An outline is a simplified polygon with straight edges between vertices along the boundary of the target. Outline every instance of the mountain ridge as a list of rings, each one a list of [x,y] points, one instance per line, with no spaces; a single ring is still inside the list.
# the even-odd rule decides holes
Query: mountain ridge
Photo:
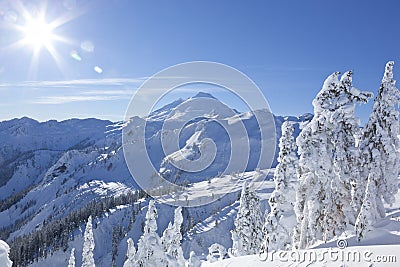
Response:
[[[0,155],[3,184],[0,184],[0,238],[7,240],[13,250],[18,249],[20,239],[38,231],[47,229],[59,220],[65,220],[80,210],[93,209],[93,205],[103,203],[104,210],[99,206],[98,216],[95,221],[102,232],[95,232],[98,240],[110,240],[111,234],[107,232],[117,228],[120,222],[135,221],[131,224],[122,223],[128,232],[137,241],[145,206],[148,199],[133,179],[126,165],[123,153],[122,132],[123,127],[136,127],[146,122],[150,132],[145,137],[154,166],[175,172],[172,166],[160,166],[166,157],[161,150],[161,141],[162,124],[175,107],[184,102],[180,100],[174,104],[165,106],[146,118],[114,123],[107,120],[91,119],[75,119],[59,121],[38,122],[28,117],[0,122]],[[190,232],[198,223],[214,216],[224,209],[223,215],[235,211],[237,195],[240,191],[239,187],[219,201],[208,206],[185,210],[184,216],[185,238],[185,254],[190,253],[190,247],[200,252],[205,250],[215,238],[210,231],[199,233]],[[182,148],[188,145],[189,152],[199,140],[192,137],[201,130],[201,136],[214,138],[216,142],[224,146],[228,145],[228,139],[221,139],[214,122],[207,117],[187,124],[182,131],[180,143]],[[69,238],[76,240],[61,244],[55,244],[48,248],[54,254],[67,258],[67,251],[59,251],[57,246],[75,246],[81,238],[78,228],[66,228]],[[103,249],[97,248],[96,262],[103,262],[105,267],[110,265],[110,259],[114,257],[120,266],[124,259],[124,255],[114,255],[112,248],[107,246]],[[217,175],[221,165],[205,172],[201,179],[187,176],[175,182],[184,182],[188,179],[193,186],[210,180],[219,179]],[[257,127],[253,112],[237,114],[229,118],[220,117],[221,120],[236,120],[248,126],[250,130]],[[164,218],[160,221],[160,229],[164,229],[171,219],[172,207],[163,204],[159,214]],[[299,118],[274,116],[275,131],[280,135],[280,126],[283,121],[292,120],[297,125],[307,122]],[[126,196],[138,191],[141,197],[134,202],[123,202]],[[116,241],[122,252],[126,248],[125,239],[121,237]],[[246,179],[252,178],[255,164],[247,169]],[[257,144],[257,133],[253,129],[249,138]],[[227,218],[220,223],[231,224],[231,220]],[[120,207],[111,199],[122,201]],[[225,245],[229,245],[229,240],[224,238]],[[60,259],[53,258],[52,264]],[[201,241],[204,245],[194,245]],[[43,259],[43,255],[35,256]]]

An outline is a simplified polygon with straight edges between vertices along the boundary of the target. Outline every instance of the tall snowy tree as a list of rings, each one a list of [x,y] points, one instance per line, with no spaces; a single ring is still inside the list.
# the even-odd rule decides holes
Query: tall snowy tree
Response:
[[[294,128],[292,124],[286,121],[282,125],[282,134],[279,145],[280,150],[278,158],[278,163],[274,174],[275,188],[269,200],[270,210],[269,214],[266,215],[263,231],[264,235],[264,240],[261,248],[261,252],[266,252],[274,250],[286,250],[291,248],[292,244],[292,240],[293,230],[296,224],[296,218],[294,210],[294,206],[296,198],[296,190],[298,178],[297,172],[298,166],[298,159],[296,153],[296,144],[293,136]]]
[[[142,267],[155,266],[167,266],[167,260],[161,244],[161,240],[157,233],[157,219],[158,215],[154,200],[150,200],[148,208],[146,215],[146,219],[144,227],[144,232],[138,243],[138,248],[136,256],[137,260],[137,265]]]
[[[68,266],[69,267],[75,267],[75,258],[74,251],[75,253],[75,248],[72,248],[70,255]]]
[[[352,72],[346,72],[339,81],[339,72],[335,72],[326,79],[322,88],[313,101],[314,111],[314,118],[305,126],[297,139],[298,151],[300,156],[299,165],[299,184],[296,196],[295,210],[297,218],[297,223],[294,234],[293,241],[295,248],[304,248],[318,240],[326,241],[340,234],[350,224],[354,224],[357,210],[352,192],[352,185],[359,185],[360,171],[359,151],[357,147],[356,137],[359,133],[359,121],[354,114],[354,106],[355,102],[365,103],[373,94],[358,90],[352,86]]]
[[[332,135],[332,139],[334,155],[333,162],[335,174],[337,175],[338,181],[333,188],[337,195],[334,199],[337,206],[340,206],[344,213],[345,225],[351,224],[354,225],[359,209],[356,198],[355,193],[356,188],[360,186],[361,182],[361,174],[360,176],[361,166],[360,153],[356,138],[361,135],[360,126],[360,121],[355,115],[354,110],[356,102],[362,103],[366,103],[371,96],[372,98],[372,93],[358,90],[352,86],[352,72],[348,71],[341,76],[338,93],[333,102],[334,103],[330,109],[332,113],[329,121],[334,125]]]
[[[297,219],[297,225],[295,230],[293,242],[296,248],[304,248],[318,239],[327,239],[334,235],[333,230],[338,227],[333,227],[329,224],[334,218],[335,214],[332,210],[332,196],[331,183],[335,178],[333,171],[333,165],[332,156],[333,146],[331,142],[332,126],[329,122],[329,109],[333,99],[337,96],[339,82],[338,77],[339,73],[335,72],[326,79],[322,88],[313,102],[314,110],[314,117],[302,130],[296,141],[298,146],[298,152],[300,156],[299,163],[299,183],[296,198],[295,210]]]
[[[169,262],[169,266],[185,266],[185,260],[183,256],[183,252],[181,246],[181,242],[182,238],[181,229],[183,221],[182,211],[182,207],[175,208],[174,217],[174,224],[169,223],[168,227],[165,230],[161,239],[162,246]]]
[[[300,156],[299,163],[299,184],[296,196],[295,210],[297,219],[297,223],[294,234],[293,241],[295,248],[304,248],[318,240],[322,240],[326,241],[341,233],[346,227],[346,213],[339,198],[342,194],[347,195],[343,190],[343,184],[340,180],[338,175],[335,171],[334,160],[335,144],[334,140],[338,130],[337,123],[331,119],[340,107],[343,100],[344,88],[339,81],[338,77],[340,73],[336,71],[326,79],[322,88],[313,101],[314,111],[314,118],[302,130],[296,141],[298,146],[298,152]],[[350,191],[350,187],[346,190]]]
[[[377,96],[374,102],[373,109],[368,122],[364,129],[361,144],[361,148],[363,164],[364,183],[370,186],[364,190],[361,186],[357,194],[359,199],[363,199],[361,210],[356,222],[356,230],[360,237],[364,235],[364,228],[368,229],[365,224],[370,226],[380,218],[385,217],[385,211],[383,206],[383,202],[390,204],[394,203],[395,199],[395,195],[398,191],[398,178],[400,154],[399,153],[400,146],[399,139],[399,111],[395,108],[399,106],[400,92],[395,86],[395,81],[393,78],[393,61],[389,61],[386,65],[380,88]],[[374,195],[374,199],[370,200],[366,199],[369,195]],[[368,205],[363,203],[367,202],[375,202]]]
[[[235,256],[249,255],[258,253],[262,243],[262,221],[260,207],[260,201],[256,193],[252,187],[246,183],[243,186],[241,194],[239,210],[238,211],[237,216],[234,222],[235,228],[232,232],[233,245],[232,247],[231,254]]]
[[[82,255],[82,267],[94,267],[95,265],[94,257],[93,253],[94,249],[95,246],[93,233],[92,228],[92,218],[93,217],[89,216],[84,234],[84,241]]]
[[[128,238],[127,243],[128,244],[126,256],[126,260],[124,263],[123,267],[135,267],[136,265],[135,257],[136,253],[136,248],[135,250],[134,241],[133,242],[132,238]]]

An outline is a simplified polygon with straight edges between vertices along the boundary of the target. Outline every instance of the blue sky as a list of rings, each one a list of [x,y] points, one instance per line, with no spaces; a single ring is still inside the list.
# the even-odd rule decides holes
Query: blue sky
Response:
[[[350,69],[354,71],[353,84],[358,88],[376,93],[383,73],[385,63],[389,60],[395,60],[395,78],[400,79],[400,37],[398,33],[400,2],[395,0],[381,1],[181,1],[82,0],[46,1],[0,1],[0,120],[26,116],[40,120],[94,117],[115,120],[123,119],[126,108],[132,95],[145,79],[167,67],[189,61],[214,61],[229,65],[245,73],[260,87],[268,101],[273,112],[280,115],[297,115],[312,111],[311,102],[321,87],[325,78],[334,71],[344,72]],[[46,22],[58,21],[63,22],[51,31],[59,39],[51,42],[56,53],[52,55],[43,46],[36,59],[32,61],[33,48],[31,44],[12,45],[25,36],[16,26],[26,24],[22,9],[34,15],[45,5]],[[371,109],[371,104],[356,109],[364,123]]]

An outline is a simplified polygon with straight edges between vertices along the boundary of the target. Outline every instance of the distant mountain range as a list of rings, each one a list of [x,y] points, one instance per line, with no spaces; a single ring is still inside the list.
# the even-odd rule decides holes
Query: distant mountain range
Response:
[[[121,136],[123,127],[135,127],[146,122],[146,144],[151,161],[164,177],[175,183],[189,185],[212,179],[224,170],[229,159],[231,138],[240,138],[240,136],[228,136],[217,122],[243,123],[249,135],[251,154],[246,169],[249,178],[254,173],[260,151],[260,134],[254,112],[268,112],[263,110],[259,111],[240,113],[227,117],[218,110],[214,110],[214,120],[207,116],[190,121],[181,129],[179,142],[180,150],[168,155],[164,154],[161,145],[161,130],[175,131],[173,124],[183,118],[182,110],[177,115],[177,107],[188,106],[194,107],[192,101],[198,97],[214,98],[211,94],[200,93],[194,97],[185,100],[179,99],[153,112],[147,118],[136,118],[127,122],[114,122],[96,119],[73,119],[59,122],[55,121],[39,122],[27,117],[0,122],[0,239],[6,240],[11,246],[11,250],[16,249],[18,245],[13,239],[44,229],[53,223],[72,218],[72,214],[79,212],[83,214],[91,207],[97,207],[94,202],[100,203],[104,200],[104,205],[98,208],[94,231],[95,241],[102,245],[95,247],[95,258],[100,266],[111,266],[111,261],[121,266],[125,257],[124,253],[116,253],[113,247],[117,246],[119,251],[125,251],[127,236],[132,237],[136,243],[141,234],[147,198],[134,181],[125,163]],[[184,209],[184,250],[187,255],[191,250],[204,251],[215,238],[210,230],[203,227],[205,222],[224,221],[228,225],[232,223],[230,214],[235,211],[238,192],[234,192],[221,200],[204,207]],[[36,255],[40,262],[31,264],[67,264],[70,248],[75,246],[78,266],[80,259],[83,221],[77,220],[77,227],[69,227],[64,231],[68,241],[61,241],[60,246],[53,244],[48,255]],[[210,167],[199,173],[180,172],[169,162],[172,157],[178,163],[182,154],[191,159],[195,159],[199,142],[204,138],[211,138],[218,147],[216,160]],[[283,121],[288,120],[294,122],[298,135],[300,125],[307,122],[313,117],[310,113],[297,117],[274,116],[275,128],[268,129],[277,133],[276,147],[280,134],[280,127]],[[159,229],[161,233],[172,218],[173,208],[166,205],[160,205]],[[172,128],[161,129],[166,119],[173,120],[170,124]],[[227,238],[218,241],[229,245],[230,236],[226,231]],[[113,236],[117,228],[125,234]],[[125,198],[134,192],[138,194],[135,198]]]

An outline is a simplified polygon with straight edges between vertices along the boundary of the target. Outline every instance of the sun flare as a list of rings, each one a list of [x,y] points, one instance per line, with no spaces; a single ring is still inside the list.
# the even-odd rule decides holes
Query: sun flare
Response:
[[[15,39],[9,45],[4,48],[12,50],[19,49],[24,49],[31,53],[31,57],[29,66],[28,75],[28,79],[36,79],[38,71],[39,63],[44,62],[48,65],[48,61],[42,61],[41,56],[47,57],[50,56],[54,61],[61,72],[64,73],[67,67],[63,61],[63,56],[61,47],[68,45],[76,45],[74,41],[59,33],[59,28],[69,22],[73,20],[84,13],[84,11],[61,11],[56,13],[50,12],[47,5],[50,3],[56,3],[56,1],[42,1],[36,5],[26,5],[21,1],[15,1],[13,17],[10,15],[5,22],[4,27],[11,30],[15,33]],[[0,30],[3,26],[4,25],[0,25]]]
[[[50,24],[46,23],[43,18],[30,18],[22,29],[25,36],[23,40],[25,44],[32,45],[35,49],[39,49],[43,47],[49,48],[52,44],[55,37],[52,31],[53,30]]]

